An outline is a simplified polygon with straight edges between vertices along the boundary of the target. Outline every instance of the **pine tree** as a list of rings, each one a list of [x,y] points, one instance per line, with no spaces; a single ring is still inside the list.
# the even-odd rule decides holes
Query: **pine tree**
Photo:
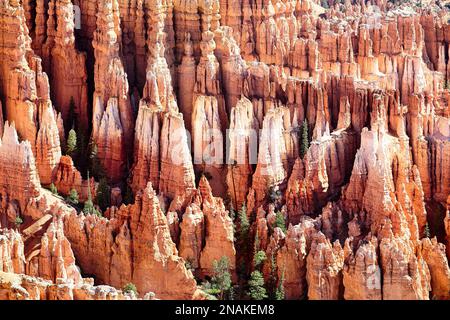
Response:
[[[232,203],[229,211],[229,215],[232,221],[234,222],[236,218],[236,211],[235,211],[233,206]]]
[[[430,232],[430,228],[428,222],[427,222],[425,226],[424,233],[424,237],[430,238],[431,234]]]
[[[238,231],[238,236],[237,238],[239,246],[241,249],[241,253],[245,256],[248,252],[250,224],[247,216],[247,212],[245,203],[244,203],[238,213],[238,225],[239,229],[237,229]]]
[[[87,199],[84,204],[83,211],[85,214],[98,214],[98,211],[96,210],[92,201],[92,199]]]
[[[66,154],[72,157],[74,156],[76,151],[77,151],[77,135],[74,129],[71,129],[69,132],[66,144]]]
[[[232,284],[231,275],[229,269],[229,261],[227,257],[223,256],[219,261],[215,260],[213,262],[213,276],[211,280],[211,293],[217,294],[219,299],[223,300],[228,296],[232,295]]]
[[[238,212],[239,226],[240,239],[243,240],[247,240],[248,235],[250,227],[250,224],[247,215],[246,207],[245,202],[242,206],[240,211]]]
[[[185,261],[185,265],[186,269],[191,271],[194,275],[195,271],[195,268],[193,266],[193,262],[191,258],[187,258]]]
[[[278,300],[283,300],[285,299],[284,282],[284,270],[282,274],[282,275],[279,281],[275,294],[275,299]]]
[[[131,293],[132,292],[137,296],[138,296],[138,292],[136,286],[132,283],[127,283],[123,288],[123,292],[127,293]]]
[[[276,214],[275,225],[274,227],[279,227],[285,234],[287,230],[286,227],[285,220],[283,215],[279,210]]]
[[[262,300],[268,297],[267,292],[264,286],[264,279],[262,273],[259,271],[252,271],[250,279],[248,283],[249,285],[249,291],[248,293],[252,300]]]
[[[18,214],[15,219],[15,223],[16,227],[17,228],[21,227],[19,226],[23,224],[23,220]]]
[[[262,264],[267,258],[265,252],[261,250],[257,252],[256,252],[254,256],[254,262],[255,268],[259,268]]]
[[[300,150],[300,155],[302,159],[303,159],[309,148],[309,142],[308,123],[306,117],[302,125],[301,131]]]
[[[78,193],[75,189],[71,189],[69,194],[66,199],[66,200],[70,205],[74,206],[78,204],[79,202],[79,198]]]
[[[111,192],[106,178],[102,178],[99,183],[99,184],[97,188],[97,192],[96,201],[99,206],[102,210],[106,210],[110,205],[111,200],[110,195],[111,197]]]
[[[232,204],[229,211],[229,215],[233,223],[233,225],[232,223],[233,229],[234,240],[236,243],[236,221],[235,223],[236,217],[236,213],[233,207],[233,205]]]
[[[56,185],[55,187],[54,183],[51,183],[50,187],[50,191],[53,193],[51,194],[58,195],[58,191]]]

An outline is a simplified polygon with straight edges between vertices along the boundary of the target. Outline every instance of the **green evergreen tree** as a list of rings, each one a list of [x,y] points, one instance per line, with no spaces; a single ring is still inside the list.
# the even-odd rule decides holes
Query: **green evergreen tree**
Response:
[[[98,210],[96,210],[92,201],[92,199],[87,199],[84,204],[83,211],[85,214],[95,214],[99,215],[99,214]]]
[[[101,210],[105,210],[110,206],[111,200],[111,191],[106,178],[102,178],[99,183],[99,184],[97,188],[97,192],[96,201],[99,206]]]
[[[234,240],[236,243],[236,221],[235,223],[236,217],[236,213],[232,205],[231,206],[229,211],[229,215],[233,223],[232,225],[233,227],[233,232]]]
[[[127,293],[131,293],[132,292],[137,296],[138,296],[138,292],[136,286],[132,283],[127,283],[123,288],[123,292]]]
[[[78,193],[75,189],[71,189],[69,194],[66,199],[66,202],[73,206],[74,206],[78,205],[79,201],[79,198]]]
[[[248,240],[248,236],[250,227],[250,224],[247,215],[247,209],[245,203],[244,203],[238,213],[240,239],[243,240]]]
[[[431,234],[430,229],[428,222],[427,222],[425,226],[424,233],[424,237],[430,238]]]
[[[229,211],[229,215],[232,221],[234,222],[236,218],[236,212],[232,204]]]
[[[51,183],[50,187],[50,191],[53,193],[51,194],[58,195],[58,191],[56,185],[55,187],[54,183]]]
[[[286,225],[285,220],[283,215],[279,210],[277,213],[276,211],[276,216],[275,223],[274,227],[279,227],[285,234],[287,230],[286,228]]]
[[[237,219],[238,224],[238,228],[235,227],[235,230],[238,230],[237,237],[237,243],[239,248],[241,249],[240,252],[243,256],[246,256],[249,252],[249,240],[250,223],[247,216],[247,211],[245,203],[244,203],[238,213]]]
[[[221,300],[232,297],[232,283],[231,276],[229,268],[229,261],[227,257],[223,256],[219,261],[215,260],[213,262],[213,276],[211,280],[210,289],[206,291],[211,294],[218,295],[216,296]]]
[[[266,255],[264,251],[260,250],[261,251],[256,252],[254,256],[254,262],[255,268],[259,268],[264,262],[267,259]]]
[[[77,150],[77,135],[74,129],[71,129],[69,132],[68,137],[66,143],[66,154],[72,157],[74,156]]]
[[[303,159],[309,148],[309,142],[308,123],[306,117],[305,120],[303,122],[301,130],[300,151],[300,155],[302,159]]]
[[[282,274],[282,275],[279,281],[275,294],[275,299],[278,300],[284,300],[285,298],[284,281],[284,270]]]
[[[194,275],[195,269],[193,266],[193,262],[192,259],[188,258],[185,261],[185,265],[186,269],[191,271]]]
[[[259,271],[252,271],[250,279],[248,283],[249,285],[249,289],[248,293],[252,300],[262,300],[268,297],[267,292],[264,286],[264,279],[262,273]]]
[[[21,227],[19,226],[23,224],[23,220],[18,214],[15,219],[15,223],[16,227],[17,228]]]

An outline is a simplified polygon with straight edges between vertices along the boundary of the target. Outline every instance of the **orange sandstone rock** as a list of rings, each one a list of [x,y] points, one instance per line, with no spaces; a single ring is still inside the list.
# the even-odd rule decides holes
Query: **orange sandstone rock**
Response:
[[[191,273],[185,268],[183,259],[179,257],[177,249],[172,241],[166,217],[160,209],[159,202],[150,182],[146,189],[137,195],[133,205],[122,206],[118,209],[111,208],[110,221],[96,216],[88,216],[71,214],[64,217],[66,235],[71,243],[78,262],[84,272],[95,275],[99,282],[121,287],[130,282],[134,283],[140,292],[154,291],[160,298],[185,299],[192,298],[196,290],[195,281]]]

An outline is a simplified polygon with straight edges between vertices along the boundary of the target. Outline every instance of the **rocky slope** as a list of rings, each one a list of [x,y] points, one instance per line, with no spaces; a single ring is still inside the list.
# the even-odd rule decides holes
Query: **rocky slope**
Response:
[[[251,271],[260,270],[270,299],[283,293],[284,299],[450,299],[450,30],[448,9],[433,1],[425,8],[409,0],[395,4],[387,1],[247,0],[180,1],[176,0],[0,0],[0,299],[208,299],[208,281],[213,281],[219,259],[226,258],[237,298],[250,299],[247,288]],[[260,265],[254,262],[255,255],[267,257]],[[125,288],[134,283],[137,293]]]

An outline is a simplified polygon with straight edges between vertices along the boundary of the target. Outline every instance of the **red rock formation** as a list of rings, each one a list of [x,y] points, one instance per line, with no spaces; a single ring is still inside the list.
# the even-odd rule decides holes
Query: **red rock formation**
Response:
[[[220,107],[216,98],[212,96],[199,95],[196,99],[194,104],[192,118],[192,129],[193,145],[194,163],[197,170],[210,177],[210,182],[214,195],[225,197],[225,187],[221,178],[224,173],[224,135],[223,137],[220,116]]]
[[[38,109],[40,127],[39,128],[36,139],[36,158],[37,168],[41,182],[44,184],[50,184],[54,179],[58,163],[61,158],[61,153],[59,133],[57,130],[57,120],[55,117],[55,113],[50,103],[48,102],[39,104]]]
[[[283,111],[280,107],[269,111],[264,118],[263,126],[259,144],[258,162],[254,176],[253,174],[252,187],[256,193],[256,199],[257,207],[264,200],[268,192],[268,186],[279,186],[284,183],[287,176],[285,164],[287,159],[285,142],[283,138]]]
[[[167,36],[163,28],[164,27],[163,23],[164,15],[161,13],[155,13],[155,27],[148,30],[149,37],[148,40],[149,53],[147,61],[146,78],[146,82],[143,90],[142,99],[145,100],[146,104],[157,107],[160,110],[166,112],[170,110],[178,110],[172,85],[172,77],[169,69],[169,65],[165,57],[166,50],[164,40]]]
[[[193,98],[195,84],[196,74],[196,65],[194,55],[193,57],[194,51],[193,44],[191,38],[191,34],[186,32],[184,42],[184,50],[182,59],[180,64],[178,68],[178,99],[180,112],[182,113],[185,120],[186,128],[191,133],[192,120],[193,104],[194,103]]]
[[[427,265],[422,257],[416,257],[414,253],[414,247],[406,241],[400,238],[384,238],[380,244],[380,252],[383,280],[382,291],[383,299],[388,300],[429,300],[428,292],[430,289],[430,273]]]
[[[285,242],[285,235],[282,230],[278,227],[274,228],[269,242],[265,251],[267,259],[262,267],[262,271],[266,282],[268,282],[271,277],[276,277],[277,269],[278,271],[277,264],[278,253],[283,246]],[[286,268],[281,268],[280,272],[282,276],[285,271],[285,278],[287,272]],[[296,272],[293,278],[297,281],[301,281],[301,279],[295,279],[299,272]],[[296,257],[296,260],[300,260],[301,258]],[[275,260],[275,264],[271,263]],[[294,263],[298,263],[298,261],[294,261]],[[299,269],[300,273],[303,270]]]
[[[306,276],[308,284],[308,298],[312,300],[335,300],[341,298],[342,294],[342,271],[344,263],[344,253],[342,248],[338,241],[337,241],[332,244],[321,232],[315,237],[313,238],[310,250],[307,257],[307,274]]]
[[[220,63],[221,69],[221,77],[227,112],[230,116],[232,108],[236,106],[238,102],[242,97],[247,69],[247,64],[241,56],[239,46],[233,35],[236,29],[232,30],[229,26],[222,26],[215,30],[215,38],[216,46],[215,53]]]
[[[118,183],[124,177],[127,155],[131,150],[133,119],[132,106],[129,95],[129,90],[127,78],[119,52],[121,39],[120,20],[118,14],[117,1],[106,0],[99,4],[99,12],[97,16],[97,29],[94,36],[93,44],[95,55],[95,91],[93,101],[93,139],[98,147],[98,156],[106,171],[109,175],[112,183]]]
[[[180,113],[169,112],[164,115],[160,141],[161,147],[160,160],[161,166],[159,187],[161,192],[173,199],[177,195],[185,195],[195,188],[195,178],[192,163],[192,159],[188,147],[188,142],[182,116]]]
[[[69,194],[72,189],[76,190],[79,196],[79,201],[85,201],[88,197],[88,180],[83,180],[79,171],[74,167],[73,160],[68,156],[62,156],[56,170],[55,177],[53,182],[57,189],[58,193],[65,196]],[[91,191],[91,195],[96,195],[96,187],[95,182],[92,177],[90,183]]]
[[[351,238],[346,241],[344,249],[345,263],[343,271],[344,299],[349,300],[382,300],[381,284],[382,278],[376,250],[377,248],[377,240],[372,238],[370,242],[363,243],[357,247],[355,252],[351,247],[353,244]]]
[[[225,106],[225,101],[222,93],[221,84],[221,80],[220,65],[214,53],[216,46],[214,39],[214,34],[210,29],[209,23],[202,34],[202,40],[200,44],[201,52],[201,57],[196,72],[196,80],[194,89],[192,119],[191,127],[192,131],[194,162],[196,172],[201,172],[211,176],[211,185],[214,195],[225,196],[225,186],[223,182],[219,177],[225,175],[224,166],[224,137],[223,130],[228,126],[228,121]],[[203,8],[203,16],[210,12],[211,8]],[[204,3],[205,6],[209,4]]]
[[[19,142],[17,133],[15,129],[14,124],[10,126],[6,121],[2,138],[0,141],[0,162],[1,192],[2,198],[1,209],[5,210],[7,204],[17,200],[19,206],[19,210],[24,210],[30,198],[39,196],[41,192],[40,187],[40,181],[36,170],[36,166],[30,142],[28,141]]]
[[[159,110],[155,107],[148,106],[142,103],[139,108],[138,116],[136,120],[135,130],[134,155],[135,160],[132,170],[132,177],[131,186],[135,192],[145,187],[146,183],[150,181],[157,190],[159,186],[159,174],[160,164],[159,160],[160,150],[160,129],[161,123]]]
[[[204,220],[205,220],[203,213],[197,205],[193,204],[187,207],[180,226],[181,230],[180,243],[178,248],[180,256],[191,264],[192,268],[196,269],[200,267],[200,256],[202,248],[204,236],[205,224]]]
[[[350,171],[348,164],[353,162],[353,155],[355,151],[355,137],[352,132],[337,130],[330,134],[327,128],[322,136],[312,141],[309,149],[303,160],[298,158],[296,161],[289,179],[286,194],[289,216],[289,221],[293,223],[297,223],[300,215],[314,212],[325,205],[328,196],[337,192],[344,183]]]
[[[4,229],[0,231],[0,298],[5,299],[31,299],[68,300],[133,299],[137,298],[132,294],[125,294],[111,287],[104,286],[98,287],[93,286],[93,279],[81,279],[80,270],[75,264],[75,259],[69,241],[64,235],[63,220],[47,214],[41,218],[29,224],[19,232],[11,229]],[[146,294],[143,298],[151,298],[152,294]]]
[[[75,285],[72,282],[61,279],[54,283],[50,281],[26,275],[0,272],[0,299],[3,300],[135,300],[136,296],[132,293],[126,292],[126,293],[109,286],[94,286],[92,279],[83,279],[83,283]],[[154,293],[149,293],[144,296],[145,301],[154,299]]]
[[[43,235],[39,245],[28,252],[26,252],[27,258],[26,274],[33,276],[36,276],[56,282],[56,279],[62,279],[71,281],[75,284],[79,284],[83,281],[79,270],[75,263],[75,258],[72,251],[70,243],[64,235],[63,225],[61,220],[57,221],[53,221]]]
[[[213,262],[218,261],[223,257],[227,257],[229,262],[229,266],[232,274],[236,268],[236,263],[235,259],[236,253],[234,245],[233,227],[233,223],[226,210],[223,203],[223,200],[212,196],[212,190],[207,180],[204,176],[200,179],[199,188],[202,199],[202,209],[205,219],[205,232],[206,236],[205,241],[205,246],[202,250],[200,257],[200,266],[201,270],[204,275],[212,275],[213,271]]]
[[[46,57],[47,61],[52,67],[48,70],[51,77],[51,88],[52,98],[56,106],[61,113],[66,127],[71,128],[75,121],[77,126],[83,130],[87,130],[88,126],[88,107],[86,61],[86,55],[78,51],[75,47],[74,20],[74,14],[72,2],[69,0],[55,0],[54,19],[56,23],[56,29],[49,45],[46,49],[49,51],[50,56]],[[49,25],[49,29],[53,26]]]
[[[376,115],[372,115],[372,131],[364,129],[362,133],[361,147],[356,156],[355,163],[349,185],[345,189],[344,201],[346,210],[353,213],[363,208],[369,213],[371,223],[370,228],[373,234],[377,234],[382,231],[385,223],[392,223],[392,231],[394,235],[407,234],[413,239],[417,239],[423,230],[425,223],[425,209],[423,199],[423,193],[417,168],[412,167],[408,151],[410,146],[405,145],[406,137],[396,138],[386,133],[386,125],[383,119],[384,107],[381,103]],[[383,194],[374,190],[386,190]],[[385,237],[384,231],[379,237]]]
[[[0,68],[1,80],[0,90],[5,98],[6,119],[15,124],[18,133],[23,140],[28,140],[31,144],[31,149],[35,156],[42,183],[47,184],[51,182],[53,171],[60,158],[60,142],[58,136],[58,130],[50,99],[48,77],[42,70],[40,58],[35,55],[31,49],[31,40],[24,22],[25,20],[23,7],[15,1],[4,1],[0,7],[2,13],[0,47]]]
[[[161,298],[183,299],[192,298],[196,290],[195,282],[190,272],[186,270],[183,259],[178,256],[178,252],[172,240],[166,218],[160,209],[159,202],[150,182],[146,189],[137,195],[133,205],[123,206],[119,209],[112,208],[109,214],[110,220],[92,215],[87,216],[71,214],[64,217],[64,226],[66,235],[71,244],[80,267],[86,274],[94,274],[99,282],[121,287],[130,282],[134,283],[140,292],[154,291]]]
[[[0,235],[0,272],[19,273],[25,273],[25,260],[23,240],[19,232],[12,229],[4,229]]]
[[[311,244],[311,235],[314,230],[314,226],[310,220],[305,220],[295,226],[290,225],[285,238],[284,246],[279,250],[277,255],[278,279],[284,279],[283,285],[286,299],[298,299],[305,298],[307,294],[306,272],[307,254]]]
[[[257,154],[257,147],[258,141],[257,130],[259,126],[253,112],[253,107],[251,103],[247,98],[243,97],[231,111],[230,118],[230,125],[228,133],[229,139],[228,167],[226,180],[228,192],[232,199],[234,208],[240,208],[245,200],[251,183],[251,176],[253,172],[251,165],[256,162]]]
[[[442,244],[437,242],[436,238],[431,239],[425,238],[422,241],[421,255],[422,253],[423,258],[427,264],[429,269],[431,278],[430,282],[431,288],[431,299],[443,299],[448,300],[450,297],[450,270],[447,259],[445,253],[445,246]]]
[[[176,49],[176,55],[177,61],[180,61],[183,53],[183,48],[182,43],[184,39],[184,34],[189,33],[193,42],[195,55],[198,56],[200,53],[199,42],[201,39],[201,31],[200,22],[199,5],[197,1],[189,1],[185,2],[179,1],[174,1],[174,24],[176,32],[175,35],[175,39],[177,44]]]
[[[151,181],[160,192],[172,199],[179,195],[185,195],[195,188],[195,178],[192,164],[192,160],[188,145],[188,137],[186,132],[182,114],[178,110],[171,82],[171,77],[166,59],[164,55],[165,49],[164,42],[165,34],[162,30],[164,15],[156,12],[154,18],[158,21],[150,36],[152,44],[147,67],[147,76],[142,99],[140,103],[135,132],[135,159],[133,167],[132,187],[136,190],[145,187],[146,182]]]

